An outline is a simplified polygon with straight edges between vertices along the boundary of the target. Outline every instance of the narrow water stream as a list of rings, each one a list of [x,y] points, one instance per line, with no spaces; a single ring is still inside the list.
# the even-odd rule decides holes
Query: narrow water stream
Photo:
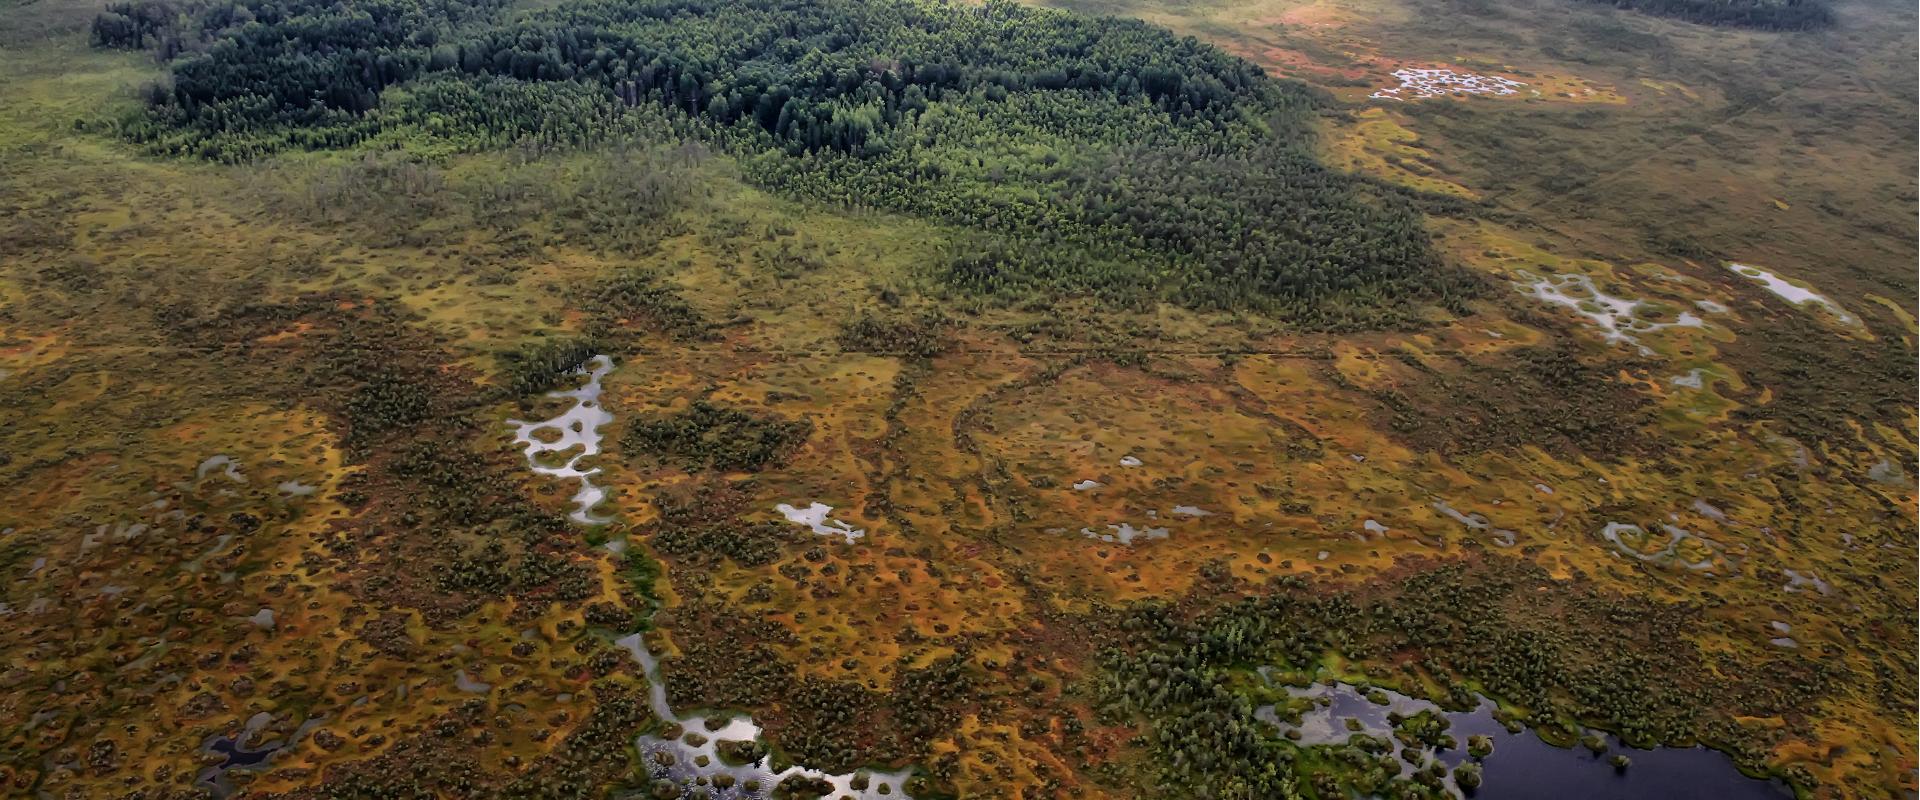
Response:
[[[659,719],[680,730],[676,739],[644,734],[636,742],[643,766],[655,781],[669,781],[681,787],[682,797],[702,796],[716,800],[738,800],[771,797],[776,786],[788,779],[805,778],[831,785],[832,791],[825,797],[865,800],[909,798],[904,787],[914,771],[910,768],[889,772],[864,770],[835,775],[795,765],[777,772],[772,769],[771,756],[762,755],[745,764],[730,763],[720,755],[724,747],[739,751],[760,751],[761,728],[748,716],[705,717],[701,715],[677,716],[670,709],[658,661],[651,653],[639,632],[617,640],[616,644],[628,650],[640,664],[649,683],[649,707]]]
[[[581,469],[582,461],[599,453],[601,438],[599,427],[613,421],[613,416],[601,406],[602,378],[613,369],[613,361],[607,355],[595,355],[573,374],[588,376],[588,382],[577,390],[548,392],[547,397],[574,400],[573,406],[552,419],[534,422],[509,420],[508,424],[515,427],[514,442],[523,446],[530,469],[535,473],[555,478],[578,480],[580,488],[572,498],[575,508],[569,518],[583,525],[599,525],[609,522],[610,518],[595,515],[594,509],[606,498],[605,490],[595,485],[590,478],[601,471],[598,467]],[[558,467],[543,462],[543,455],[568,456]]]

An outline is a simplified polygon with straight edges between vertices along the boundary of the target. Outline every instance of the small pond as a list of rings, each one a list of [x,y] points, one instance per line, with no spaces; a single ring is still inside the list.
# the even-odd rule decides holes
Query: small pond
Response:
[[[1477,789],[1461,790],[1448,779],[1448,787],[1458,796],[1489,800],[1530,800],[1537,797],[1558,800],[1622,800],[1663,797],[1727,800],[1779,800],[1793,795],[1782,782],[1749,778],[1738,771],[1728,755],[1702,747],[1641,749],[1626,746],[1613,736],[1604,736],[1608,748],[1598,755],[1585,747],[1559,748],[1528,731],[1512,732],[1494,717],[1495,705],[1486,699],[1472,711],[1448,712],[1427,701],[1382,689],[1386,704],[1371,701],[1351,685],[1319,683],[1309,687],[1287,687],[1295,698],[1313,698],[1316,705],[1302,713],[1297,723],[1282,718],[1272,705],[1257,709],[1256,717],[1277,727],[1286,737],[1303,745],[1342,744],[1357,732],[1390,740],[1403,765],[1402,774],[1411,774],[1415,765],[1437,760],[1451,768],[1467,760],[1468,737],[1480,734],[1492,740],[1493,750],[1482,762],[1483,783]],[[1418,749],[1408,754],[1409,746],[1394,740],[1389,713],[1411,716],[1430,709],[1446,718],[1457,746],[1444,750]],[[1608,760],[1618,753],[1631,759],[1628,768],[1617,771]]]

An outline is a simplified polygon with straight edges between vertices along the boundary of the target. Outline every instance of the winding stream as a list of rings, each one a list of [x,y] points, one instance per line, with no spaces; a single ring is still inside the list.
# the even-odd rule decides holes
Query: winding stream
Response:
[[[834,788],[826,797],[871,800],[909,798],[904,785],[913,773],[911,767],[891,772],[864,770],[835,775],[794,765],[775,773],[769,756],[761,756],[750,765],[729,764],[720,754],[721,742],[760,742],[761,728],[748,716],[713,718],[699,715],[677,716],[670,709],[657,658],[650,652],[640,632],[618,639],[615,644],[629,651],[641,666],[649,684],[648,704],[657,718],[684,731],[672,740],[648,733],[635,741],[643,765],[655,781],[670,781],[681,787],[682,797],[702,796],[716,800],[743,800],[770,797],[781,782],[796,776],[825,782]]]
[[[595,355],[572,374],[588,375],[588,383],[577,390],[548,392],[547,397],[574,400],[574,406],[552,419],[535,422],[509,420],[508,424],[515,427],[514,443],[522,445],[530,468],[535,473],[561,479],[576,479],[581,486],[573,497],[575,509],[569,516],[574,522],[586,525],[598,525],[608,523],[611,518],[595,515],[594,510],[606,497],[606,491],[592,483],[591,476],[599,473],[601,468],[580,469],[581,460],[599,454],[601,437],[599,427],[613,420],[613,416],[601,407],[602,378],[613,369],[613,361],[607,355]],[[554,467],[543,463],[542,456],[548,454],[566,454],[577,449],[564,463]]]

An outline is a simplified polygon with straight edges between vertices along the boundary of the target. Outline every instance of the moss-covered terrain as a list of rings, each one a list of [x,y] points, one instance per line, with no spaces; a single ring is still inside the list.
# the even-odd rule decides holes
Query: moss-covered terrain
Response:
[[[1716,26],[1574,0],[1075,3],[1072,10],[908,3],[136,3],[0,3],[0,653],[0,795],[36,797],[724,797],[745,784],[675,783],[641,739],[707,742],[659,715],[753,718],[757,737],[718,743],[722,760],[815,770],[759,791],[804,797],[834,776],[913,797],[1435,797],[1476,778],[1481,765],[1385,771],[1392,747],[1481,748],[1430,711],[1394,719],[1390,736],[1321,744],[1290,738],[1263,714],[1315,679],[1457,710],[1488,702],[1501,721],[1557,744],[1694,745],[1809,797],[1887,797],[1915,792],[1916,449],[1913,9],[1847,0],[1810,31]],[[1527,83],[1516,96],[1369,99],[1403,66],[1447,65]],[[510,422],[588,411],[595,454],[528,457]],[[1793,302],[1725,266],[1754,263],[1839,307]],[[588,486],[604,525],[570,521]],[[590,357],[611,361],[585,394]]]

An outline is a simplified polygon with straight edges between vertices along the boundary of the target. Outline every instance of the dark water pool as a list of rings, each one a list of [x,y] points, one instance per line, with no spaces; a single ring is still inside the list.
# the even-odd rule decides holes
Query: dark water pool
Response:
[[[208,749],[213,752],[228,756],[226,760],[218,765],[222,769],[230,769],[238,767],[256,766],[267,760],[278,748],[277,746],[256,750],[249,750],[237,742],[223,737],[215,740]]]
[[[1794,797],[1782,782],[1753,779],[1740,773],[1728,755],[1702,747],[1643,750],[1627,747],[1608,736],[1609,750],[1597,756],[1583,746],[1560,748],[1547,743],[1531,732],[1511,733],[1491,717],[1490,708],[1472,712],[1449,714],[1453,732],[1464,748],[1468,734],[1489,735],[1496,749],[1483,763],[1483,786],[1467,795],[1478,800],[1630,800],[1651,800],[1657,798],[1711,798],[1715,800],[1777,800]],[[1616,754],[1625,754],[1632,762],[1624,771],[1617,771],[1607,760]],[[1443,755],[1441,760],[1456,764],[1465,753],[1457,751]]]
[[[261,743],[261,734],[274,719],[268,712],[260,712],[250,717],[238,735],[231,738],[220,735],[209,737],[202,745],[202,752],[218,754],[226,757],[220,763],[205,766],[196,777],[195,785],[219,800],[234,794],[235,788],[228,776],[231,772],[264,770],[268,767],[273,756],[282,750],[296,744],[323,721],[321,717],[308,718],[286,741]]]
[[[1702,747],[1644,750],[1623,746],[1615,737],[1605,737],[1609,749],[1596,755],[1582,745],[1564,749],[1547,743],[1530,731],[1510,732],[1493,717],[1494,704],[1484,701],[1478,710],[1446,713],[1430,702],[1388,691],[1386,705],[1371,702],[1353,687],[1345,684],[1317,684],[1307,688],[1288,687],[1290,695],[1315,699],[1316,705],[1301,714],[1298,723],[1283,719],[1269,706],[1256,713],[1303,745],[1344,743],[1354,733],[1349,720],[1367,734],[1393,739],[1389,712],[1410,716],[1426,709],[1444,714],[1459,747],[1446,750],[1414,754],[1413,761],[1437,760],[1450,768],[1466,761],[1468,736],[1483,735],[1493,740],[1494,752],[1482,762],[1483,784],[1473,791],[1455,790],[1458,794],[1480,800],[1656,800],[1660,798],[1710,798],[1714,800],[1779,800],[1793,796],[1783,782],[1749,778],[1739,772],[1728,755]],[[1632,761],[1625,770],[1616,770],[1608,761],[1615,754],[1624,754]]]

